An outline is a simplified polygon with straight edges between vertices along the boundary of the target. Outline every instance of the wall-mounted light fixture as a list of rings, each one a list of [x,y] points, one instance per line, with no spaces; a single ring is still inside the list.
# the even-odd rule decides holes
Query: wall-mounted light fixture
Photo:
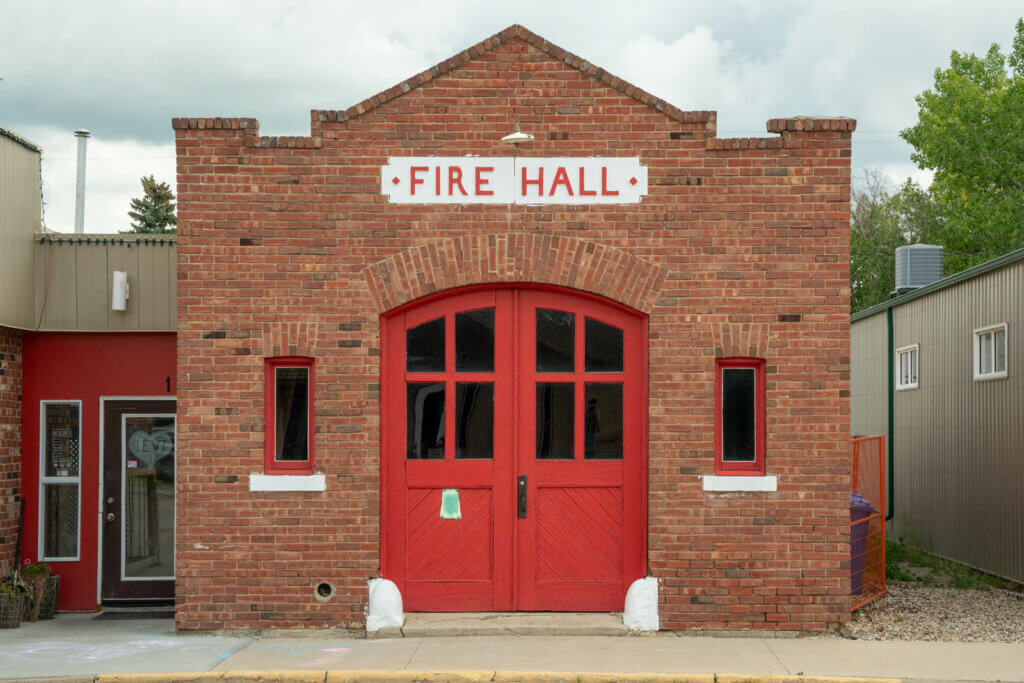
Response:
[[[515,131],[505,136],[501,140],[502,142],[517,145],[535,140],[533,135],[522,132],[518,123],[515,125]]]
[[[129,294],[129,285],[127,272],[121,271],[113,271],[112,284],[112,297],[111,308],[115,311],[125,311]]]

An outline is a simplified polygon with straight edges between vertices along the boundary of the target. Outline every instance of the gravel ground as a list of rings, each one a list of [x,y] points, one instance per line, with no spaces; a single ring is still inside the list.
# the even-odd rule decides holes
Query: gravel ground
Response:
[[[911,640],[977,642],[1024,642],[1024,595],[995,589],[986,590],[920,586],[911,583],[889,582],[886,598],[860,609],[843,629],[844,636],[866,640]]]

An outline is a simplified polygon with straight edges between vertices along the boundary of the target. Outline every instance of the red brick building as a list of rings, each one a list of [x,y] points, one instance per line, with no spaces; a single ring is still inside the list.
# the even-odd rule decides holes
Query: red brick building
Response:
[[[177,381],[178,411],[177,621],[179,628],[363,626],[369,577],[394,579],[409,610],[619,610],[630,582],[647,575],[657,578],[662,629],[822,629],[848,618],[849,368],[848,206],[853,119],[793,117],[769,120],[767,138],[720,139],[714,112],[680,110],[515,25],[420,74],[345,111],[313,110],[309,137],[262,137],[253,119],[176,119],[179,203]],[[535,139],[516,147],[501,141],[518,125]]]

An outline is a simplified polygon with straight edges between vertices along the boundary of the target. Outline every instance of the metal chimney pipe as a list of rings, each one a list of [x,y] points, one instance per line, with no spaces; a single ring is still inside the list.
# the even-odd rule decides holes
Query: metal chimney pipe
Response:
[[[86,130],[76,130],[74,133],[78,140],[77,145],[77,162],[76,185],[75,208],[75,227],[74,231],[77,235],[84,233],[84,219],[87,141],[91,134]]]

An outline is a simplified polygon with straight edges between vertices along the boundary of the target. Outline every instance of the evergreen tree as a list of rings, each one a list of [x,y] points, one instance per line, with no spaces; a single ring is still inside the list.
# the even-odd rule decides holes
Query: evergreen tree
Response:
[[[176,211],[175,196],[168,183],[156,182],[153,175],[141,178],[144,194],[142,198],[132,198],[131,203],[131,208],[128,214],[131,219],[131,229],[124,232],[149,234],[156,233],[172,233],[176,231]]]

